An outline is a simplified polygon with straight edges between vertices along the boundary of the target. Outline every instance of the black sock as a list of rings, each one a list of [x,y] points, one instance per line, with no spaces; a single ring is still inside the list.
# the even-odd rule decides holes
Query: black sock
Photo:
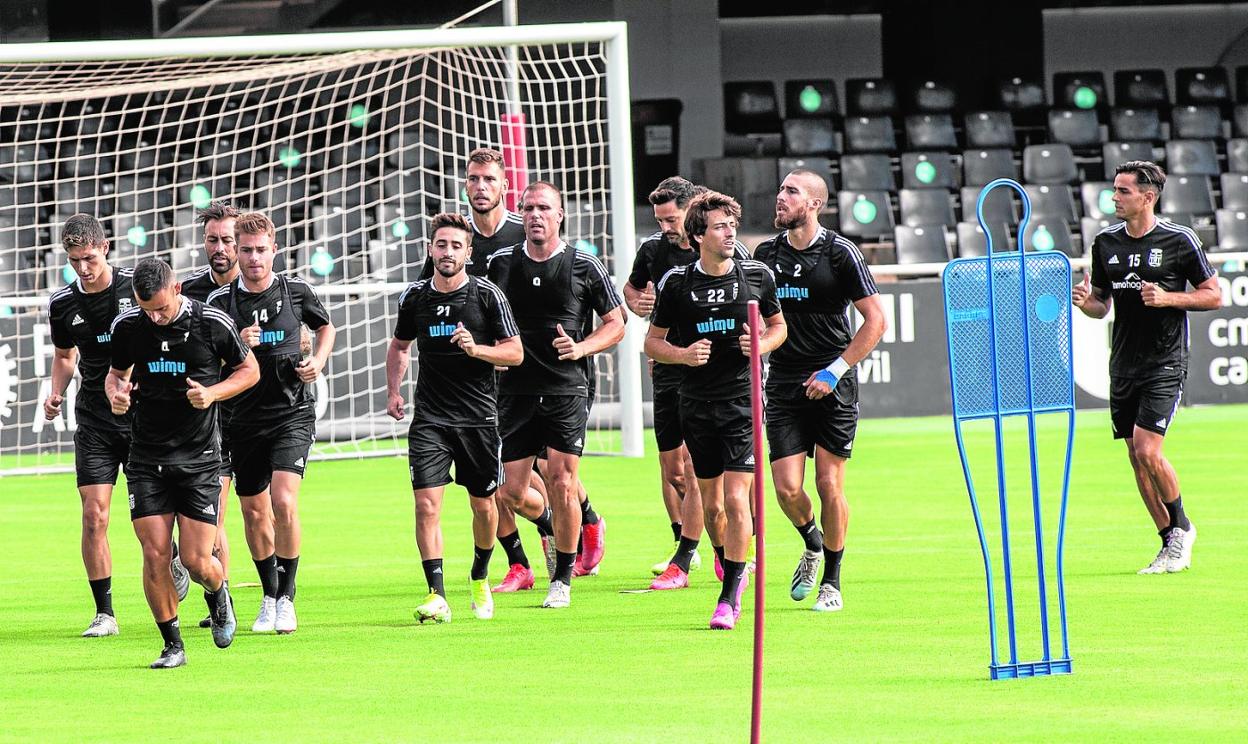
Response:
[[[540,535],[544,537],[549,537],[553,535],[553,512],[548,506],[538,518],[529,519],[536,527]]]
[[[737,609],[737,592],[745,570],[745,562],[726,560],[722,561],[724,569],[724,577],[719,602],[726,602]]]
[[[183,646],[179,626],[178,617],[175,615],[171,620],[164,622],[157,622],[158,629],[166,646]]]
[[[208,607],[210,616],[214,615],[219,607],[224,606],[224,596],[227,592],[227,584],[223,581],[216,591],[212,591],[205,588],[203,594],[206,603]]]
[[[277,596],[287,598],[293,601],[296,591],[296,576],[299,560],[298,556],[287,558],[276,556],[278,584],[277,582]]]
[[[422,566],[427,583],[430,591],[438,594],[445,598],[443,567],[443,559],[434,559],[422,560]]]
[[[576,557],[576,553],[567,553],[556,550],[556,567],[553,581],[559,581],[570,585],[572,578],[572,573],[573,567]]]
[[[685,538],[683,536],[679,538],[679,544],[671,562],[677,566],[687,574],[690,570],[690,563],[699,543],[698,539]]]
[[[720,545],[719,546],[713,545],[713,549],[720,562],[721,566],[724,566],[725,558],[725,550],[724,546]]]
[[[530,566],[519,535],[518,531],[507,535],[498,537],[498,541],[502,546],[506,554],[509,566],[518,564],[526,568]]]
[[[822,541],[823,537],[821,532],[817,526],[813,517],[809,522],[796,528],[804,541],[806,550],[812,552],[819,552],[822,547]]]
[[[839,591],[840,587],[840,571],[844,548],[840,550],[834,551],[824,546],[823,551],[825,561],[823,578],[820,584],[829,584]]]
[[[682,534],[682,523],[678,522],[672,522],[671,527],[674,541],[680,541]]]
[[[278,581],[276,557],[275,553],[266,558],[258,560],[253,560],[258,573],[264,597],[276,598],[277,594]]]
[[[100,579],[88,581],[94,598],[97,614],[105,614],[110,616],[114,616],[114,612],[112,604],[111,587],[111,576]]]
[[[1185,531],[1189,530],[1191,526],[1190,522],[1186,516],[1183,508],[1181,494],[1172,502],[1164,504],[1170,519],[1170,526],[1179,528]]]
[[[470,573],[470,578],[475,581],[481,580],[487,578],[489,563],[491,559],[493,550],[493,546],[486,548],[478,547],[474,545],[474,554],[473,561]]]
[[[582,524],[597,524],[599,520],[599,516],[594,510],[588,497],[580,504],[582,515]]]

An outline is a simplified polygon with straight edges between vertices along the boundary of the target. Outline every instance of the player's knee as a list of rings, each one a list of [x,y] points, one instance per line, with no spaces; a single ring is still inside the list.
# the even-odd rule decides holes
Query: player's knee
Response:
[[[830,499],[839,499],[843,498],[842,490],[839,481],[835,478],[827,476],[821,476],[816,478],[816,487],[821,498],[825,500]]]
[[[91,539],[106,538],[109,519],[109,511],[95,504],[84,506],[82,517],[82,526],[84,535]]]
[[[470,507],[474,516],[480,518],[484,518],[489,516],[496,511],[495,501],[491,498],[470,497]]]
[[[211,553],[207,553],[200,555],[182,554],[181,558],[184,566],[194,582],[202,584],[207,580],[212,572],[212,560]]]
[[[798,501],[804,496],[802,485],[798,483],[776,480],[774,483],[775,492],[778,500],[783,503],[788,503]]]
[[[172,550],[171,545],[167,544],[163,545],[154,545],[148,544],[142,546],[142,552],[145,571],[158,571],[162,565],[167,572],[172,559]]]
[[[415,499],[415,510],[417,518],[421,520],[427,520],[436,519],[438,515],[437,505],[435,499],[430,496],[424,495],[417,495]]]

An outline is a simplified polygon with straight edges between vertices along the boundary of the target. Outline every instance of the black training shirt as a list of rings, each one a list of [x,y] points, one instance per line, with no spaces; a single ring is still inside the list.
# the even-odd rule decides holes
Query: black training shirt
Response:
[[[473,229],[471,256],[467,260],[465,268],[469,275],[483,277],[488,276],[488,259],[495,251],[525,241],[522,217],[517,213],[508,210],[493,235],[485,236],[480,233],[471,215],[465,215]],[[420,278],[428,279],[432,277],[434,270],[432,256],[427,256]]]
[[[99,292],[85,293],[78,280],[54,293],[49,300],[49,325],[51,341],[59,349],[78,348],[78,365],[81,381],[75,404],[75,416],[79,426],[121,431],[129,429],[130,416],[114,416],[104,392],[104,380],[111,363],[111,324],[118,315],[132,308],[134,303],[131,281],[132,270],[113,267],[110,286]]]

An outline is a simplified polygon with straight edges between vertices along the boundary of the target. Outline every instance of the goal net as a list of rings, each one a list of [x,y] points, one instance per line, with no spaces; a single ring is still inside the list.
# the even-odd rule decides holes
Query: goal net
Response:
[[[339,331],[334,353],[317,388],[317,458],[403,453],[406,426],[385,416],[385,360],[399,293],[418,276],[426,256],[429,216],[441,211],[469,211],[462,187],[467,153],[483,145],[504,151],[514,200],[526,182],[549,179],[563,190],[565,201],[564,237],[571,246],[597,254],[620,284],[631,265],[633,244],[627,79],[623,24],[592,24],[132,42],[0,46],[0,474],[72,469],[74,382],[61,419],[45,422],[40,404],[49,392],[52,351],[46,314],[48,295],[75,278],[60,245],[59,229],[70,215],[81,211],[100,217],[110,235],[113,266],[129,266],[149,255],[167,259],[182,277],[206,264],[195,210],[216,198],[267,212],[277,225],[280,269],[313,282]],[[640,359],[635,328],[623,345],[596,360],[597,394],[586,451],[640,455]]]

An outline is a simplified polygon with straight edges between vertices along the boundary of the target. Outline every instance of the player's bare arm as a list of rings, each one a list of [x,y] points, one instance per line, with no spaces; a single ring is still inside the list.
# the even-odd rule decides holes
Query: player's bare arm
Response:
[[[559,327],[556,338],[551,342],[559,352],[559,360],[575,360],[602,352],[615,346],[622,340],[625,332],[625,318],[621,308],[617,307],[600,316],[601,324],[580,342],[576,342]]]
[[[336,329],[332,323],[327,323],[314,331],[315,341],[315,350],[313,354],[299,363],[296,368],[301,381],[305,383],[310,383],[314,382],[327,362],[332,350],[336,335]]]
[[[860,362],[877,346],[887,329],[887,321],[879,295],[873,294],[857,300],[853,304],[862,318],[863,322],[838,360],[841,375]],[[825,380],[817,379],[819,374],[818,370],[806,380],[807,397],[817,400],[831,393],[832,385]]]
[[[1174,292],[1166,291],[1159,286],[1150,282],[1142,282],[1141,293],[1144,304],[1149,307],[1166,308],[1197,311],[1214,310],[1221,306],[1221,289],[1216,275],[1206,280],[1190,291]]]
[[[64,349],[55,346],[51,372],[51,392],[44,402],[43,406],[45,418],[52,421],[60,415],[65,393],[69,383],[73,376],[77,365],[77,349],[73,347]]]
[[[670,343],[667,339],[668,329],[656,326],[652,324],[649,329],[644,344],[644,353],[654,361],[669,364],[678,364],[695,367],[705,365],[709,359],[712,345],[710,339],[701,339],[687,347],[681,347]]]
[[[402,420],[405,416],[405,402],[401,392],[402,379],[406,376],[410,360],[410,350],[413,340],[405,340],[392,337],[387,349],[386,360],[387,402],[386,413],[396,420]]]
[[[216,402],[230,399],[256,384],[260,378],[259,366],[253,352],[248,352],[247,357],[233,369],[228,377],[210,386],[205,386],[187,377],[188,388],[187,396],[193,407],[202,410]]]

